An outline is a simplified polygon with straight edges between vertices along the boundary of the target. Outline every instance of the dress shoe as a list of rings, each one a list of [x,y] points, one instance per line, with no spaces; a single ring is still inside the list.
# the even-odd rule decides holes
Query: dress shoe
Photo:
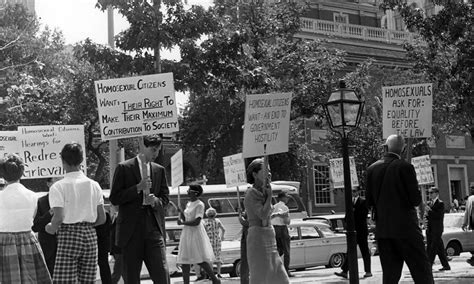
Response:
[[[371,272],[366,272],[363,277],[365,278],[372,277],[373,276]]]
[[[472,266],[474,266],[474,259],[472,258],[469,259],[465,261],[470,264]]]
[[[440,271],[447,271],[452,269],[449,267],[443,267],[438,270]]]
[[[348,277],[347,272],[334,272],[334,274],[340,277],[347,279]]]

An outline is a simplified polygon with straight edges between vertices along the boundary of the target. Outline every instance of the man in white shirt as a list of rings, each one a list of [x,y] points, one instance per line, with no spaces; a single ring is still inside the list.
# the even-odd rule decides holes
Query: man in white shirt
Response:
[[[463,223],[462,228],[463,231],[472,230],[474,229],[474,223],[473,225],[474,219],[474,185],[470,185],[470,195],[466,201],[466,205],[465,210],[464,219]],[[474,266],[474,253],[471,253],[471,258],[470,258],[466,261],[472,266]]]
[[[49,196],[50,205],[53,210],[53,219],[46,226],[46,231],[51,234],[58,234],[58,246],[53,278],[53,282],[68,283],[91,283],[95,282],[97,271],[97,238],[94,226],[103,224],[105,220],[104,202],[101,188],[98,183],[88,178],[81,170],[81,164],[83,160],[83,151],[81,145],[73,142],[65,145],[61,152],[63,167],[66,173],[64,178],[51,186]]]
[[[290,223],[289,209],[286,204],[289,198],[288,194],[286,192],[282,192],[278,194],[277,199],[279,202],[274,205],[273,212],[271,215],[271,222],[274,228],[278,252],[280,256],[284,255],[284,265],[286,270],[289,277],[294,276],[289,272],[290,256],[290,238],[288,229],[287,225],[291,224]]]

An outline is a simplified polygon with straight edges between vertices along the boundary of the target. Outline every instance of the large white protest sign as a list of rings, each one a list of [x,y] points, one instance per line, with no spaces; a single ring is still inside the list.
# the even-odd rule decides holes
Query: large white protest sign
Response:
[[[414,138],[431,137],[432,133],[432,114],[433,88],[431,83],[418,84],[382,87],[383,115],[383,137],[385,138],[393,134],[397,134],[407,138]]]
[[[16,131],[0,131],[0,159],[7,155],[12,153],[19,154],[20,150],[20,145],[18,139],[18,132]]]
[[[84,133],[84,125],[49,125],[47,126],[32,126],[18,127],[18,140],[20,148],[20,156],[23,160],[25,164],[24,179],[56,177],[62,177],[65,173],[62,164],[60,153],[65,144],[72,142],[76,142],[82,146],[84,154],[83,155],[82,170],[86,173],[86,159]]]
[[[272,94],[246,95],[245,119],[243,149],[243,158],[287,152],[288,151],[289,127],[292,93],[274,93]]]
[[[334,187],[335,188],[344,188],[344,180],[343,159],[341,158],[337,158],[335,159],[331,159],[329,160],[330,168],[330,173]],[[358,187],[359,183],[356,168],[354,157],[349,157],[350,168],[351,182],[352,187]]]
[[[176,188],[182,184],[184,180],[183,175],[183,158],[182,149],[179,150],[179,151],[174,154],[171,158],[171,182],[172,188]]]
[[[228,188],[231,187],[243,185],[247,185],[245,163],[241,153],[233,155],[224,157],[223,156],[224,171],[226,184]]]
[[[152,134],[165,133],[169,133],[178,131],[178,119],[174,88],[173,73],[164,73],[162,74],[157,74],[97,81],[95,83],[100,124],[100,131],[102,140],[106,140],[140,136]]]
[[[434,184],[434,178],[431,166],[431,163],[429,155],[422,155],[424,156],[414,157],[410,160],[415,169],[416,175],[418,182],[420,185],[429,184]]]

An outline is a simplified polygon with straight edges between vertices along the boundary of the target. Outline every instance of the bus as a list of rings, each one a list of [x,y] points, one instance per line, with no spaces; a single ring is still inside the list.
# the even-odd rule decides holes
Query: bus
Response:
[[[240,239],[241,231],[242,227],[238,220],[238,210],[237,191],[236,187],[227,188],[226,184],[219,184],[215,185],[202,185],[203,189],[203,193],[199,198],[205,205],[206,210],[210,207],[214,208],[217,212],[217,218],[221,220],[225,228],[225,240],[233,240]],[[299,182],[287,181],[276,181],[271,183],[273,193],[272,204],[275,204],[277,195],[281,192],[286,192],[290,196],[287,204],[290,210],[290,219],[300,219],[308,217],[304,204],[299,195]],[[178,188],[170,189],[169,200],[169,204],[165,207],[166,225],[168,236],[172,242],[179,242],[180,230],[182,226],[177,225],[178,213],[177,205],[178,201]],[[181,208],[184,210],[188,201],[187,192],[188,186],[180,186],[180,198]],[[239,186],[240,198],[240,207],[245,211],[243,201],[245,193],[250,185]]]

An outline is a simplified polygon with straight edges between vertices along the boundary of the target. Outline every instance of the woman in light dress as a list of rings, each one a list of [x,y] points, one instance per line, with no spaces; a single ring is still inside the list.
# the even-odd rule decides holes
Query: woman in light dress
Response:
[[[178,225],[184,225],[181,235],[179,246],[177,263],[182,264],[183,284],[188,284],[190,276],[190,266],[193,264],[198,263],[211,278],[213,284],[220,284],[221,282],[214,273],[211,264],[215,258],[211,244],[203,224],[201,221],[204,215],[204,211],[205,207],[203,202],[197,198],[202,194],[203,190],[201,186],[197,184],[193,184],[189,186],[188,192],[188,196],[190,200],[187,204],[184,212],[180,212],[180,217],[178,220]]]
[[[272,198],[272,193],[270,185],[271,174],[268,165],[264,159],[255,159],[249,165],[247,169],[247,180],[252,186],[247,190],[244,201],[249,226],[247,238],[247,256],[250,276],[249,281],[250,284],[286,284],[290,282],[281,258],[278,253],[276,244],[275,233],[270,221],[270,217],[272,210],[271,200]]]

